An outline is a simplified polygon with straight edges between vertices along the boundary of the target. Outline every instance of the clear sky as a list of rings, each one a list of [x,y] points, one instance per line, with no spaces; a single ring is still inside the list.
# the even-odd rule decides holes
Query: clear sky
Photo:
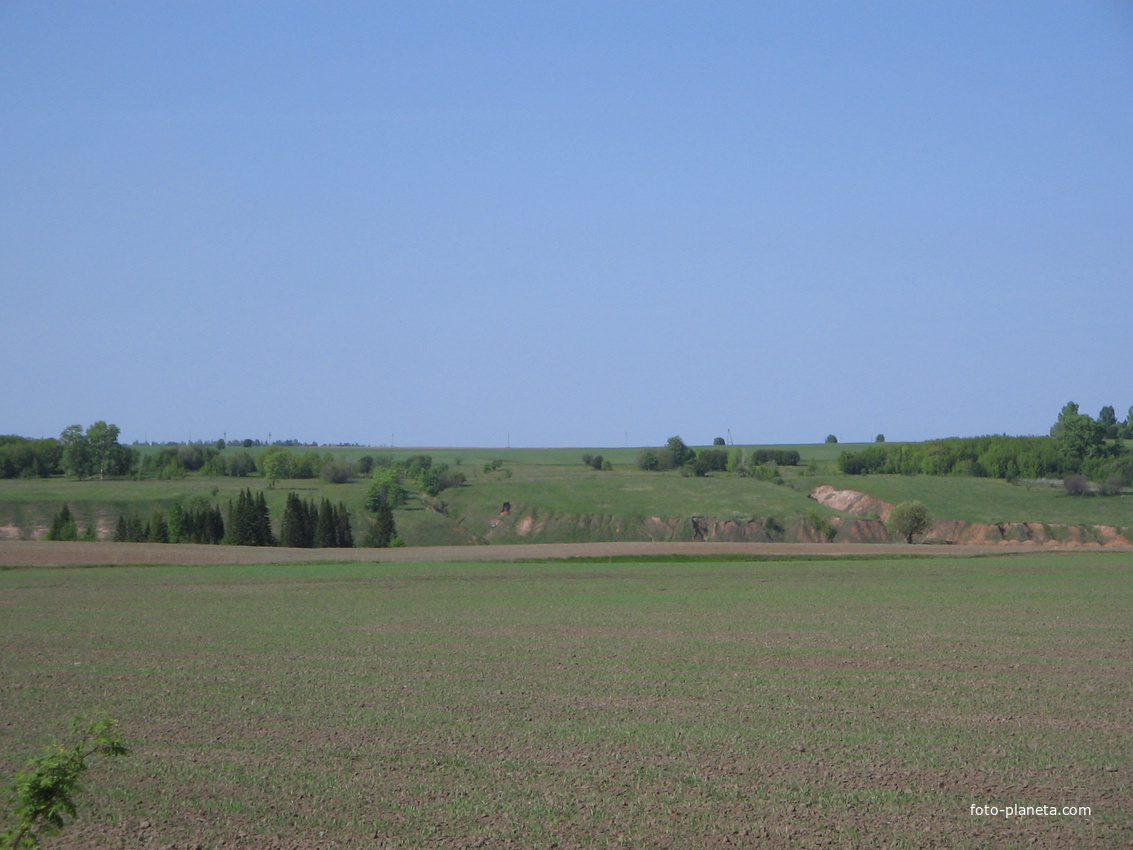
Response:
[[[1123,0],[1056,2],[301,2],[0,2],[0,432],[53,437],[71,423],[116,422],[126,442],[253,437],[425,446],[657,446],[676,433],[696,445],[730,433],[736,443],[851,441],[1046,432],[1067,400],[1093,415],[1110,403],[1123,419],[1133,398],[1133,3]]]

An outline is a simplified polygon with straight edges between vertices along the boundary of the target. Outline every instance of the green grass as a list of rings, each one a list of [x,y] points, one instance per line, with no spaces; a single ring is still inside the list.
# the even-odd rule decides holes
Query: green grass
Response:
[[[806,496],[819,483],[860,490],[889,502],[923,500],[934,518],[979,522],[1024,522],[1133,528],[1133,503],[1129,497],[1069,497],[1059,487],[976,478],[924,476],[840,476],[832,462],[840,451],[861,446],[842,444],[776,447],[801,451],[805,465],[781,468],[787,487],[717,472],[705,478],[683,477],[677,472],[645,473],[634,466],[638,449],[459,449],[317,448],[353,460],[367,454],[402,459],[412,454],[428,453],[437,464],[450,463],[467,476],[467,486],[446,491],[434,500],[416,497],[395,516],[399,532],[409,545],[450,544],[489,540],[493,542],[649,539],[645,518],[658,517],[670,524],[671,534],[688,539],[693,515],[729,521],[772,517],[786,527],[818,506]],[[368,483],[364,478],[339,486],[315,479],[280,481],[273,490],[262,477],[210,479],[192,475],[177,481],[77,481],[64,479],[0,481],[0,534],[7,536],[42,534],[63,502],[69,503],[81,529],[95,522],[107,537],[121,514],[135,513],[146,519],[156,510],[167,510],[176,501],[201,496],[224,507],[244,487],[264,491],[277,526],[288,491],[295,490],[304,498],[343,501],[353,514],[357,538],[365,531],[363,503]],[[611,472],[599,472],[581,464],[586,452],[606,456],[615,466]],[[512,525],[496,523],[504,502],[513,505]],[[513,523],[528,515],[536,529],[526,534]],[[484,463],[495,458],[506,461],[501,469],[484,473]]]
[[[0,775],[9,775],[73,714],[97,709],[119,719],[135,755],[94,773],[70,839],[94,841],[111,829],[125,847],[244,841],[327,846],[667,846],[860,847],[1128,847],[1133,819],[1130,724],[1133,605],[1130,555],[1097,552],[955,559],[749,562],[462,564],[16,570],[0,573]],[[970,803],[1048,804],[1094,805],[1092,818],[1044,818],[1009,824],[968,816]]]

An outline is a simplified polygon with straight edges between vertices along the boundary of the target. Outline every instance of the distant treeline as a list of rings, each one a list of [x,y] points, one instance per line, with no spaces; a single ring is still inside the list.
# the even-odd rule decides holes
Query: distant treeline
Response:
[[[900,443],[876,444],[860,451],[843,451],[837,461],[840,470],[848,475],[877,474],[913,474],[969,476],[998,478],[1013,481],[1019,479],[1062,478],[1082,473],[1094,481],[1108,481],[1120,475],[1127,483],[1133,479],[1133,456],[1118,442],[1109,444],[1105,449],[1085,458],[1069,454],[1059,439],[1052,437],[1028,437],[986,436],[973,438],[952,438],[916,443]]]
[[[954,475],[999,478],[1007,480],[1083,476],[1105,485],[1102,492],[1116,493],[1133,481],[1133,455],[1124,446],[1123,439],[1133,435],[1133,407],[1124,423],[1118,421],[1113,406],[1104,406],[1096,419],[1081,412],[1077,403],[1069,402],[1062,409],[1048,437],[1014,437],[1002,435],[934,440],[918,443],[876,444],[858,452],[844,451],[837,460],[842,473],[854,475],[874,473],[903,474]]]
[[[725,471],[764,477],[761,468],[768,465],[797,466],[801,459],[798,450],[757,449],[747,456],[741,447],[734,447],[730,450],[718,447],[724,444],[719,437],[713,448],[705,448],[697,451],[686,445],[679,435],[669,439],[664,447],[642,449],[637,458],[637,466],[645,471],[681,470],[683,474],[690,474],[701,477],[715,471]]]

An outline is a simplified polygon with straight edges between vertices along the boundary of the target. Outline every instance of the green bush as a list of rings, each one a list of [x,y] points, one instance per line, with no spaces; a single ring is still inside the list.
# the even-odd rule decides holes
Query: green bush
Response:
[[[87,761],[97,755],[112,758],[125,756],[130,752],[119,736],[116,722],[108,719],[88,721],[80,717],[72,720],[70,735],[72,741],[69,746],[55,745],[47,748],[42,755],[29,761],[25,769],[17,773],[11,788],[14,825],[0,835],[0,850],[33,850],[40,847],[39,838],[59,832],[78,813],[74,797],[81,789],[81,781],[89,766]]]

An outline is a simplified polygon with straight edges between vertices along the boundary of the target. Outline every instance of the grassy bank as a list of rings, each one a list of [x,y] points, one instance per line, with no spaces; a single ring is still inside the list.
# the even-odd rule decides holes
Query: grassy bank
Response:
[[[1073,497],[1047,484],[946,476],[842,476],[832,464],[840,450],[854,446],[820,444],[794,447],[802,456],[801,466],[780,468],[784,485],[718,472],[703,478],[683,477],[677,472],[642,472],[633,464],[639,449],[412,449],[319,447],[318,452],[354,461],[365,455],[402,459],[413,454],[429,454],[436,464],[446,463],[466,476],[466,484],[429,499],[419,492],[395,515],[399,532],[409,545],[439,545],[475,542],[572,541],[649,538],[643,523],[653,516],[671,523],[668,535],[692,534],[685,526],[693,515],[733,521],[773,516],[783,526],[815,509],[830,516],[836,512],[818,506],[806,496],[819,483],[858,489],[889,502],[921,500],[936,518],[990,523],[1015,522],[1133,527],[1133,497]],[[363,503],[368,482],[364,477],[339,486],[316,479],[269,481],[257,475],[244,478],[206,478],[195,472],[182,479],[83,481],[62,479],[0,480],[0,536],[42,537],[60,505],[69,503],[81,529],[93,524],[107,538],[121,515],[133,513],[147,519],[153,512],[198,497],[224,507],[245,487],[263,490],[277,526],[289,490],[307,499],[344,501],[354,517],[355,535],[360,537],[365,527]],[[585,453],[601,454],[613,463],[612,471],[598,472],[580,462]],[[512,504],[514,526],[497,522],[504,502]],[[501,459],[502,467],[486,472],[485,463]],[[524,516],[530,517],[529,527],[516,524]]]

